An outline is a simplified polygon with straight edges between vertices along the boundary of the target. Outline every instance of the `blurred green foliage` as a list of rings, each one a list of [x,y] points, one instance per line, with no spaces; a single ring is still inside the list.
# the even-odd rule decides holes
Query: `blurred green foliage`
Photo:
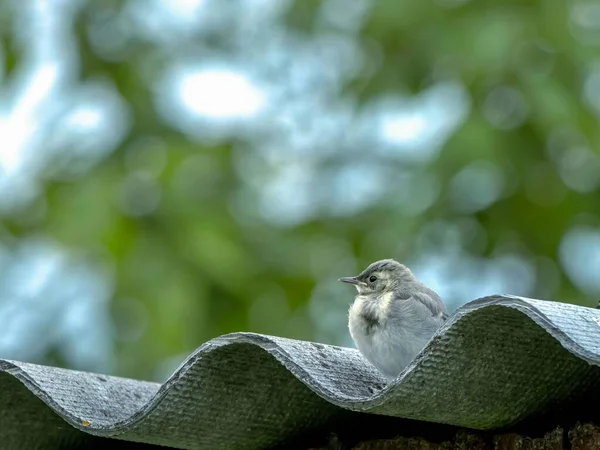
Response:
[[[228,332],[249,331],[348,344],[344,315],[353,293],[334,281],[340,276],[351,275],[373,260],[390,256],[406,262],[446,249],[454,226],[458,229],[457,253],[448,252],[451,263],[445,279],[461,278],[463,255],[486,260],[507,251],[527,261],[535,280],[528,292],[506,292],[588,305],[594,304],[595,287],[586,290],[569,278],[564,266],[581,255],[559,253],[567,232],[577,226],[598,229],[598,169],[600,86],[597,63],[600,31],[598,8],[588,2],[439,0],[358,2],[365,7],[354,32],[326,20],[325,8],[342,15],[341,2],[297,1],[286,4],[278,26],[299,41],[331,36],[351,35],[361,52],[361,63],[328,93],[329,104],[351,103],[355,117],[315,149],[286,153],[293,144],[282,139],[275,146],[280,158],[258,150],[262,137],[231,136],[216,140],[190,135],[157,112],[158,78],[179,57],[202,60],[209,54],[232,55],[235,47],[227,35],[233,28],[207,33],[192,29],[164,44],[125,28],[123,50],[114,54],[100,52],[90,39],[90,26],[108,26],[133,3],[125,1],[83,1],[74,16],[72,40],[79,62],[75,84],[98,78],[112,83],[128,107],[132,125],[117,148],[91,168],[73,176],[54,176],[56,166],[70,161],[52,160],[44,171],[41,197],[3,217],[4,229],[16,239],[42,234],[61,244],[70,252],[81,252],[112,269],[111,311],[117,364],[110,370],[123,376],[161,378],[202,342]],[[467,107],[465,119],[450,133],[430,159],[418,162],[393,151],[379,151],[376,142],[360,136],[356,120],[377,98],[402,95],[418,103],[430,87],[447,80],[462,84],[468,97],[466,106],[445,105],[449,115]],[[298,161],[311,161],[310,185],[329,200],[307,197],[315,208],[302,220],[277,222],[265,215],[261,186]],[[352,197],[355,184],[342,182],[334,191],[329,182],[342,165],[364,170],[374,163],[383,168],[383,188],[362,207],[346,213],[332,206]],[[17,32],[28,33],[26,16],[16,2],[0,14],[5,81],[12,79],[23,62]],[[477,208],[479,186],[469,174],[498,178],[500,194]],[[308,134],[312,121],[327,123],[329,112],[316,103],[308,105],[298,129]],[[466,287],[452,300],[451,309],[477,296],[477,290]],[[464,186],[456,176],[467,167],[476,168],[463,177],[475,184]],[[262,48],[247,56],[260,66]],[[234,27],[245,19],[241,16],[222,23]],[[50,353],[42,361],[63,364]],[[277,103],[269,119],[277,120]],[[332,67],[340,63],[330,54]]]

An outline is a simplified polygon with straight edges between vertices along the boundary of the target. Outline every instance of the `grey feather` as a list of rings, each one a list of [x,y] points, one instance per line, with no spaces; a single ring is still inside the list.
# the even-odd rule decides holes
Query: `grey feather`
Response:
[[[421,289],[415,289],[415,293],[413,294],[418,301],[423,303],[431,312],[432,316],[436,317],[439,316],[444,320],[445,320],[450,316],[446,308],[438,294],[432,290],[423,285]]]

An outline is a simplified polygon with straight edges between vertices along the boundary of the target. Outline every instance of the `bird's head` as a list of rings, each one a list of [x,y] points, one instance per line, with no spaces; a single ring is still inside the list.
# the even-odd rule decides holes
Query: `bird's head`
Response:
[[[415,278],[411,271],[405,266],[392,259],[385,259],[371,263],[363,272],[356,276],[339,278],[339,281],[355,285],[357,290],[360,295],[371,295],[375,294],[379,296],[388,292],[392,292],[396,287],[404,283],[413,282]]]

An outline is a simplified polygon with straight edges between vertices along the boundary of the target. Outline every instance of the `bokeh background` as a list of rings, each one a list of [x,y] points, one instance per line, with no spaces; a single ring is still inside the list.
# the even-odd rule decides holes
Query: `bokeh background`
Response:
[[[345,320],[354,289],[336,282],[339,276],[354,275],[375,259],[392,257],[403,262],[442,295],[450,310],[485,294],[506,293],[594,306],[600,294],[600,4],[594,1],[344,0],[7,0],[0,5],[0,357],[153,380],[164,380],[194,349],[209,339],[228,332],[249,331],[351,346]]]

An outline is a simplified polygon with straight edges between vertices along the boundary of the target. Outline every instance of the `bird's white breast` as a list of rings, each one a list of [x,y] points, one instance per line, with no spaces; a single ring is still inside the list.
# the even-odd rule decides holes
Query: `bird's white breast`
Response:
[[[389,315],[392,304],[392,292],[375,299],[362,296],[357,296],[349,311],[349,330],[356,345],[365,358],[389,379],[395,378],[425,346],[431,337],[432,333],[423,333],[422,329],[414,327],[409,320],[405,321],[401,319],[389,320]]]

